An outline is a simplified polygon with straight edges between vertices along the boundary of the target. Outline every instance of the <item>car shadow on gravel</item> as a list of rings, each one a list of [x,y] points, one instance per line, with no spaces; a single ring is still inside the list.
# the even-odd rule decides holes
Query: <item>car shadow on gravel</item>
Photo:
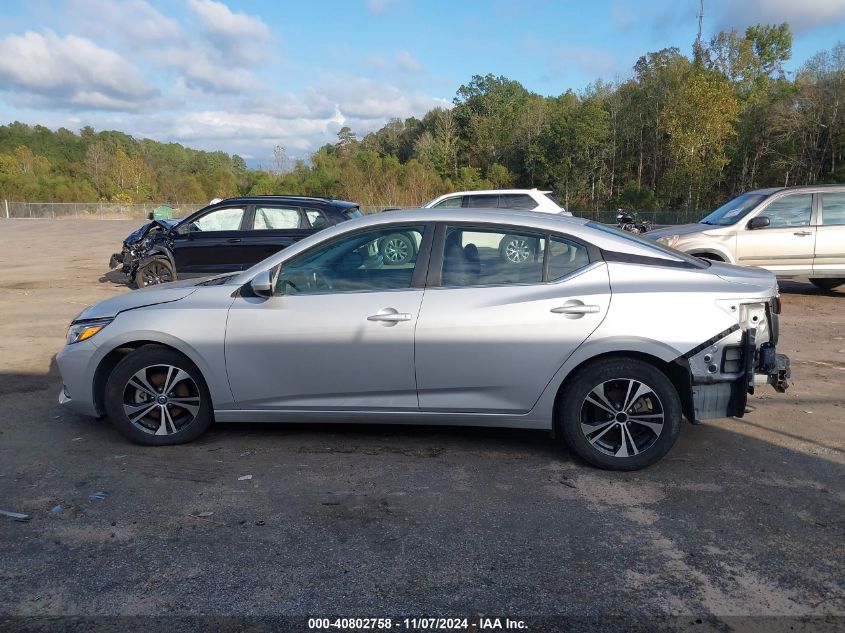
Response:
[[[109,270],[101,276],[98,280],[101,283],[114,283],[112,284],[127,286],[134,289],[135,288],[134,281],[130,280],[129,276],[124,273],[120,270]]]
[[[821,289],[809,283],[781,280],[779,282],[779,289],[782,294],[811,296],[840,297],[845,298],[845,293],[841,290],[827,290]]]

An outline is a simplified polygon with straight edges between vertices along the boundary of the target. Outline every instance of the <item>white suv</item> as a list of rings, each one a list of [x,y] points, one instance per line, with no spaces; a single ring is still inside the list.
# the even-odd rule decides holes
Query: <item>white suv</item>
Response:
[[[534,189],[513,189],[469,191],[455,192],[443,195],[422,205],[422,208],[471,208],[529,210],[531,211],[571,216],[572,214],[565,210],[552,195],[552,191],[542,191]]]

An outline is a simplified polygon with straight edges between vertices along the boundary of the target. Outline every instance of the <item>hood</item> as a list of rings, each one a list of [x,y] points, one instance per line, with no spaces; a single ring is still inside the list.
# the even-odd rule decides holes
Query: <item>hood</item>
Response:
[[[750,292],[764,292],[774,296],[778,291],[778,286],[776,276],[768,270],[762,268],[738,266],[720,262],[711,262],[708,271],[731,283],[747,285]]]
[[[173,227],[181,221],[181,219],[177,219],[164,220],[154,220],[143,225],[139,228],[131,233],[125,238],[124,243],[129,244],[135,243],[141,240],[154,228],[159,228],[166,231]]]
[[[641,236],[655,240],[661,237],[677,235],[681,236],[698,232],[704,232],[711,229],[719,227],[697,223],[692,224],[676,225],[650,231]]]
[[[181,300],[196,291],[197,281],[203,280],[189,279],[159,285],[151,286],[104,300],[87,308],[75,317],[74,321],[101,318],[111,318],[124,311]]]

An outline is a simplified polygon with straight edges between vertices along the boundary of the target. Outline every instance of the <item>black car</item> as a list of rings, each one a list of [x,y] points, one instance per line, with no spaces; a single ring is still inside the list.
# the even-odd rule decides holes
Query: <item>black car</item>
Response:
[[[122,265],[122,270],[140,287],[186,278],[241,271],[318,230],[361,215],[359,204],[324,198],[289,196],[251,196],[225,199],[205,207],[181,220],[154,220],[130,234],[124,241],[122,252],[111,255],[110,268]]]

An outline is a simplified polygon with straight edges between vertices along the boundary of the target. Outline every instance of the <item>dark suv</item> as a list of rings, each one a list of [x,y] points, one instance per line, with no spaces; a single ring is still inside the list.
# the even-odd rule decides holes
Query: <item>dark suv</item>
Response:
[[[251,196],[225,199],[210,205],[181,220],[154,220],[130,234],[124,241],[122,252],[111,255],[110,268],[122,264],[122,270],[140,287],[186,278],[241,271],[318,230],[361,215],[358,204],[324,198],[289,196]]]

